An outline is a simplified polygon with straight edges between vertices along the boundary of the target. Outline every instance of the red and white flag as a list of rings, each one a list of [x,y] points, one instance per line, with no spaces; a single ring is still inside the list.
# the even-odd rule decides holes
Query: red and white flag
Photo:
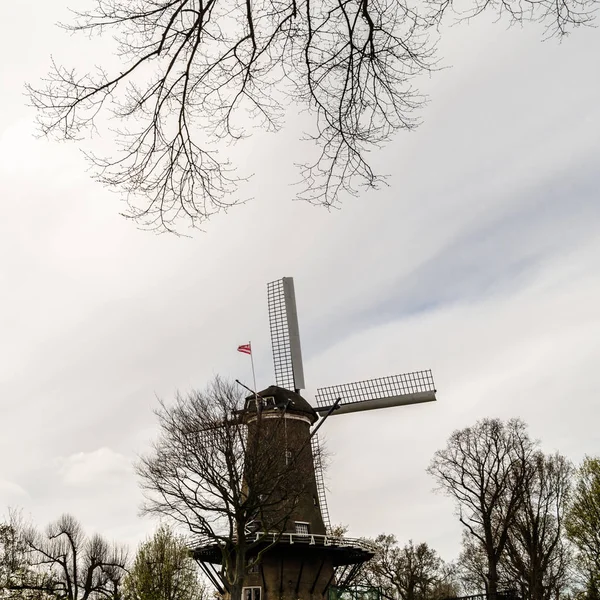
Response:
[[[250,355],[251,355],[251,344],[249,343],[247,344],[245,344],[238,346],[237,351],[243,353]]]

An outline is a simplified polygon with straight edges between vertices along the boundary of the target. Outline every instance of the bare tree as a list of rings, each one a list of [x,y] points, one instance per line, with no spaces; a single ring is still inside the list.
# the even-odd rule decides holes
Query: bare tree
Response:
[[[442,561],[438,578],[434,585],[431,595],[432,600],[442,600],[459,597],[462,593],[463,587],[460,580],[458,565],[453,562],[448,562]]]
[[[517,418],[504,422],[498,419],[483,419],[471,427],[456,431],[451,435],[445,448],[436,452],[427,471],[436,478],[441,490],[455,499],[460,520],[472,537],[480,543],[485,552],[487,560],[487,589],[492,600],[497,597],[499,576],[498,567],[507,542],[510,527],[523,502],[523,494],[531,477],[530,460],[535,447],[527,433],[525,424]]]
[[[462,536],[462,546],[457,563],[458,575],[465,591],[473,594],[477,594],[483,591],[487,593],[488,584],[487,579],[487,556],[479,540],[470,535],[468,531],[464,530]]]
[[[293,104],[313,117],[307,136],[318,148],[313,158],[300,165],[299,198],[328,207],[337,206],[343,193],[356,194],[358,184],[373,188],[384,179],[373,171],[367,159],[368,152],[388,141],[396,131],[413,129],[418,123],[414,113],[425,101],[412,82],[415,76],[432,69],[436,63],[429,28],[452,7],[452,0],[428,0],[423,16],[409,0],[137,0],[96,0],[95,9],[75,13],[74,22],[63,26],[67,31],[113,36],[120,67],[111,73],[99,67],[82,74],[54,62],[48,75],[40,85],[28,86],[29,98],[38,111],[41,132],[72,140],[94,130],[102,115],[111,116],[116,147],[114,157],[87,153],[98,181],[124,192],[130,207],[126,214],[149,228],[176,231],[181,219],[196,227],[213,214],[241,201],[235,194],[239,178],[215,141],[236,141],[247,136],[253,126],[276,132],[281,128],[286,110]],[[573,25],[589,22],[596,0],[475,0],[474,15],[488,8],[509,14],[514,21],[535,17],[553,24],[553,32],[562,35]]]
[[[402,547],[398,546],[395,536],[382,534],[373,541],[377,551],[375,557],[364,566],[360,574],[359,583],[379,588],[384,598],[391,600],[428,600],[455,595],[456,587],[452,570],[448,569],[435,550],[429,547],[427,543],[414,544],[411,540]]]
[[[124,576],[127,556],[125,550],[108,544],[99,534],[88,538],[79,523],[73,516],[66,514],[49,525],[45,532],[40,532],[32,526],[26,526],[18,533],[23,549],[25,565],[22,577],[13,577],[7,587],[20,597],[35,598],[53,598],[61,600],[119,600],[121,583]]]
[[[177,397],[173,406],[162,404],[158,414],[160,434],[150,454],[142,458],[137,469],[147,499],[144,508],[145,513],[169,518],[198,536],[198,545],[215,545],[222,558],[224,584],[232,600],[239,600],[246,571],[259,562],[287,525],[300,497],[314,477],[310,443],[290,438],[287,432],[285,415],[276,418],[262,419],[260,403],[252,397],[245,409],[243,397],[235,386],[217,378],[203,391]]]
[[[563,456],[556,454],[547,456],[537,451],[531,458],[531,469],[533,474],[523,492],[523,501],[510,527],[507,543],[506,568],[515,580],[521,582],[522,597],[528,600],[549,600],[559,597],[569,583],[570,554],[564,543],[564,514],[571,485],[572,466]]]

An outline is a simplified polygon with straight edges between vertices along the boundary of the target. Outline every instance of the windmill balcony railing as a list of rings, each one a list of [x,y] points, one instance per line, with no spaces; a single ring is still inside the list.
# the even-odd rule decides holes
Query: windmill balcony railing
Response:
[[[350,548],[359,549],[373,554],[377,551],[375,545],[368,541],[363,539],[353,538],[339,536],[305,533],[283,532],[255,532],[247,535],[247,541],[251,543],[257,542],[287,544],[291,545],[296,544],[340,548]],[[190,546],[194,549],[198,549],[204,547],[217,545],[217,539],[199,535],[190,538]],[[238,536],[234,534],[231,539],[235,542]],[[224,537],[223,540],[228,539]]]

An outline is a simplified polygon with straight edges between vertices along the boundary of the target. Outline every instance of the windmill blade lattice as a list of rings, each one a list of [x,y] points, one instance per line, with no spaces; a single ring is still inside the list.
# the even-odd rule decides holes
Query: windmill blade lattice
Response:
[[[289,390],[299,390],[305,388],[295,296],[293,280],[290,276],[267,284],[268,309],[276,385]]]
[[[317,435],[314,433],[311,439],[311,443],[314,465],[315,478],[317,489],[318,501],[321,514],[327,533],[331,533],[331,526],[327,503],[322,461],[321,454],[321,449]]]
[[[426,370],[339,385],[317,389],[316,398],[318,406],[316,410],[320,414],[325,414],[339,398],[340,404],[334,415],[352,412],[432,401],[436,399],[436,390],[431,370]]]

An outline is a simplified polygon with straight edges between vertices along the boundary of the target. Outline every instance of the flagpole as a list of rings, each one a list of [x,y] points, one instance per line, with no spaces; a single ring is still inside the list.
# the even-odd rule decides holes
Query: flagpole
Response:
[[[256,382],[256,378],[254,362],[251,344],[250,340],[247,344],[238,346],[238,351],[250,355],[253,380],[253,384],[254,390],[249,390],[254,392],[257,411],[257,414],[260,410],[259,399]],[[246,385],[240,384],[247,389],[249,389]],[[238,383],[240,383],[237,379]]]
[[[255,369],[251,344],[250,340],[248,344],[250,349],[251,365],[252,369],[253,383],[255,397],[255,401],[257,413],[257,416],[260,416],[260,404],[259,402],[256,381]]]
[[[254,386],[255,394],[257,394],[256,377],[255,374],[255,370],[253,356],[251,345],[251,342],[248,343],[250,349],[251,365],[252,369],[253,381]]]

